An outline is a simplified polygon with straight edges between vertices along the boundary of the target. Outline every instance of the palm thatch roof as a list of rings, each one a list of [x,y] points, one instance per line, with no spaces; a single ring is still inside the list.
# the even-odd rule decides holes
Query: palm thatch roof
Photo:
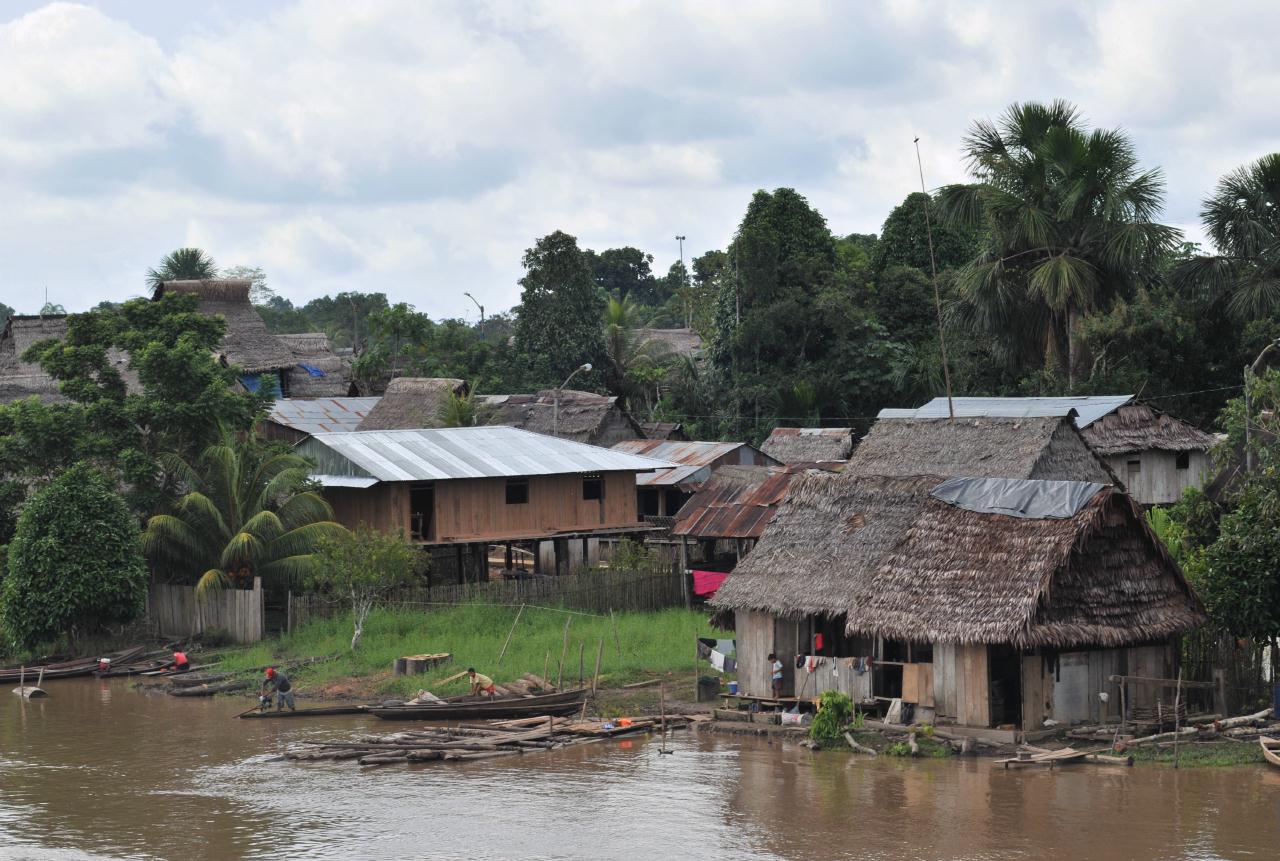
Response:
[[[425,429],[442,428],[444,411],[450,399],[455,395],[465,395],[469,390],[468,384],[461,379],[400,377],[391,380],[386,392],[358,425],[359,431]]]
[[[960,508],[929,497],[898,545],[866,577],[846,615],[849,634],[931,642],[966,643],[1009,643],[1020,648],[1098,646],[1113,647],[1161,639],[1199,627],[1208,621],[1203,606],[1158,537],[1149,529],[1138,505],[1114,488],[1099,489],[1073,516],[1064,518],[1027,518]]]
[[[0,334],[0,403],[8,403],[33,396],[46,403],[60,403],[68,400],[61,393],[59,383],[38,364],[23,361],[22,356],[26,350],[39,341],[65,338],[67,331],[66,315],[14,315],[9,318]],[[137,390],[141,385],[135,372],[129,366],[129,356],[122,351],[112,348],[107,355],[131,392]]]
[[[671,354],[693,358],[701,354],[703,344],[701,336],[695,330],[684,328],[673,328],[669,329],[655,328],[638,328],[632,330],[638,342],[642,344],[646,342],[661,342]]]
[[[327,335],[322,333],[282,334],[276,336],[290,352],[295,363],[288,376],[288,390],[291,398],[320,398],[345,397],[350,393],[351,376],[349,363],[334,353]],[[314,369],[323,375],[317,377],[310,369]]]
[[[1051,480],[1087,481],[1120,485],[1111,470],[1086,443],[1069,415],[1036,417],[994,417],[943,419],[879,418],[851,456],[847,472],[868,475],[916,475],[921,474]]]
[[[166,293],[186,293],[198,296],[200,312],[208,316],[222,316],[226,324],[226,332],[219,348],[220,358],[250,374],[286,370],[296,363],[288,346],[277,336],[269,331],[265,323],[249,300],[250,281],[237,279],[215,280],[164,281],[153,294],[156,300]]]
[[[796,473],[789,469],[767,466],[726,465],[715,470],[711,478],[680,508],[671,531],[673,535],[684,535],[702,539],[736,539],[759,538],[772,520],[777,509]]]
[[[1102,456],[1106,457],[1151,450],[1175,452],[1206,452],[1214,446],[1215,438],[1210,434],[1144,403],[1128,403],[1084,428],[1082,434],[1091,447]]]
[[[847,461],[852,453],[854,441],[852,428],[801,428],[779,427],[773,430],[761,447],[762,451],[782,463],[791,464]]]
[[[621,440],[643,438],[644,434],[638,423],[618,402],[618,398],[578,390],[562,389],[558,395],[558,419],[556,419],[557,390],[543,390],[534,394],[480,395],[476,397],[478,423],[490,425],[506,425],[575,441],[608,447]]]
[[[652,422],[639,422],[644,438],[654,440],[687,440],[688,438],[681,423],[656,421]]]
[[[783,501],[753,551],[739,563],[710,603],[719,610],[757,610],[792,619],[813,615],[841,616],[859,598],[860,584],[898,542],[914,520],[930,490],[944,479],[939,476],[878,476],[813,472],[794,478]]]

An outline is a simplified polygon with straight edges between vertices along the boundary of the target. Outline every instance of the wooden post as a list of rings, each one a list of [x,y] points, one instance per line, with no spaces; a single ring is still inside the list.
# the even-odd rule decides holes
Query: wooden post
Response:
[[[1212,672],[1214,688],[1213,703],[1213,711],[1218,714],[1227,715],[1230,713],[1227,708],[1226,689],[1226,675],[1224,670],[1216,668]]]
[[[660,753],[666,753],[666,748],[665,744],[666,740],[665,705],[665,681],[660,684],[660,734],[661,740]]]
[[[680,540],[679,555],[679,565],[681,581],[682,595],[686,608],[691,608],[692,604],[692,597],[689,582],[688,560],[687,547],[687,537],[682,535]]]
[[[1179,708],[1181,701],[1181,690],[1183,670],[1179,667],[1174,707],[1175,713],[1174,750],[1174,767],[1176,770],[1179,766],[1179,731],[1180,727]]]
[[[544,671],[541,677],[543,679],[544,683],[549,684],[548,680],[549,658],[549,650],[544,659]]]
[[[592,685],[592,694],[594,695],[597,689],[601,666],[601,662],[603,653],[603,637],[598,640],[598,648]]]
[[[578,687],[581,688],[584,680],[584,657],[585,641],[580,641],[579,662],[579,672]]]
[[[501,651],[497,659],[496,665],[500,666],[503,657],[511,641],[520,617],[523,611],[525,605],[522,603],[519,608],[516,616],[510,629]]]
[[[505,546],[504,564],[507,571],[512,571],[514,567],[513,551],[511,542],[507,542]]]
[[[292,633],[293,629],[292,619],[293,605],[292,592],[288,589],[286,600],[286,633]]]
[[[620,637],[616,621],[612,607],[610,607],[609,612],[611,623],[615,637],[615,644],[617,649],[617,653],[620,659],[622,654],[622,649],[620,641]]]
[[[572,616],[566,617],[566,623],[563,634],[562,653],[559,660],[557,683],[557,688],[561,688],[563,679],[563,665],[567,651],[568,637],[570,625],[572,621]]]

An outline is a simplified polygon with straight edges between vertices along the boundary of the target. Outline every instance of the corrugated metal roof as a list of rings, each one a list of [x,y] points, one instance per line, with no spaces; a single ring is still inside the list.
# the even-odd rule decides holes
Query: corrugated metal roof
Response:
[[[333,398],[299,399],[282,398],[275,401],[267,416],[268,420],[307,434],[354,431],[364,417],[380,401],[379,397],[339,397]]]
[[[637,476],[637,486],[669,486],[706,481],[710,476],[712,468],[725,458],[741,448],[749,450],[742,462],[759,465],[777,465],[777,461],[764,455],[742,442],[683,441],[671,440],[627,440],[614,444],[612,451],[657,458],[673,462],[672,468]]]
[[[378,483],[378,479],[371,477],[340,475],[312,474],[310,478],[325,487],[337,487],[366,488]]]
[[[409,481],[528,476],[614,471],[647,471],[674,466],[667,461],[635,455],[504,426],[469,427],[316,434],[298,446],[299,451],[317,461],[319,474],[347,474],[373,477],[383,481]]]
[[[1003,398],[989,397],[958,397],[953,399],[956,417],[1047,417],[1066,416],[1070,410],[1075,410],[1077,427],[1083,429],[1134,399],[1134,395],[1113,395],[1106,396]],[[949,414],[947,398],[939,397],[916,409],[882,409],[878,418],[947,418]]]
[[[699,538],[759,538],[772,519],[796,471],[761,466],[754,480],[741,481],[745,468],[723,468],[734,470],[737,481],[719,481],[715,477],[690,498],[680,510],[671,531],[675,535],[687,535]],[[723,471],[717,471],[715,476],[720,476]]]

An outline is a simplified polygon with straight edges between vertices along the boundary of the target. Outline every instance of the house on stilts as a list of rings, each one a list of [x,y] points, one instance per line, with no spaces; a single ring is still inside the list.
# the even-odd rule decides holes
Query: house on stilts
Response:
[[[787,667],[783,695],[807,701],[832,688],[849,694],[861,710],[881,712],[897,703],[913,711],[915,719],[953,725],[959,731],[1006,742],[1033,735],[1049,722],[1095,721],[1119,714],[1120,699],[1111,674],[1170,678],[1176,671],[1178,636],[1205,623],[1204,609],[1172,557],[1146,523],[1140,507],[1117,488],[1094,482],[994,478],[811,472],[797,478],[754,549],[727,578],[711,602],[720,624],[736,628],[739,682],[747,696],[770,697],[769,653],[776,653]]]

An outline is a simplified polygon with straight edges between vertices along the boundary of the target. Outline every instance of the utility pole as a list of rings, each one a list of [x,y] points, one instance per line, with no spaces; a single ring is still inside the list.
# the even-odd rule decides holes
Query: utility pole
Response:
[[[933,287],[935,298],[935,307],[940,344],[940,349],[950,420],[955,419],[953,398],[940,298],[929,211],[930,202],[923,175],[918,135],[914,140],[922,191],[926,198],[924,208]]]
[[[681,275],[684,280],[681,286],[681,290],[684,298],[686,328],[691,328],[691,316],[690,299],[688,293],[688,278],[684,268],[683,259],[683,243],[687,237],[683,235],[676,235],[675,238],[679,244],[679,255]]]

